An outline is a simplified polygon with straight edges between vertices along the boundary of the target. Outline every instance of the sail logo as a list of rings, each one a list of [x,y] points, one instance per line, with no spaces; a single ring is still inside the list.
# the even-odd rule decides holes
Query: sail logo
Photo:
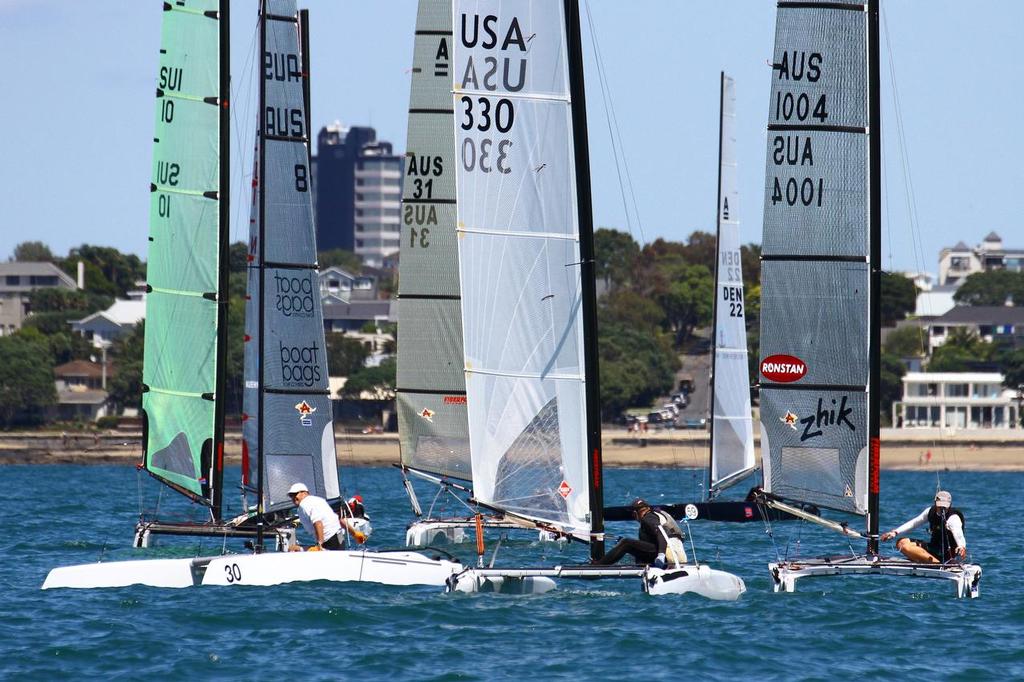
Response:
[[[805,362],[794,356],[783,354],[767,356],[760,363],[761,374],[770,381],[781,383],[790,383],[802,379],[807,373],[808,369]]]
[[[567,498],[572,492],[572,488],[567,481],[563,480],[559,486],[557,490],[558,494],[563,497],[563,499]]]
[[[276,299],[275,304],[277,311],[286,317],[294,316],[308,318],[313,317],[314,311],[314,286],[312,274],[302,277],[292,276],[292,277],[275,274],[273,278]]]
[[[307,402],[304,400],[294,406],[299,415],[300,422],[302,426],[312,426],[312,414],[318,410]]]
[[[444,404],[461,405],[467,405],[467,396],[444,396],[443,400]]]
[[[853,408],[847,406],[848,396],[843,395],[838,401],[834,398],[830,400],[831,408],[826,406],[822,398],[817,399],[817,411],[799,420],[805,426],[800,437],[801,442],[823,435],[825,430],[844,425],[851,431],[856,431],[856,427],[849,418],[853,412]]]
[[[424,408],[419,412],[419,416],[420,416],[427,421],[433,423],[433,416],[436,413],[428,408]]]
[[[320,382],[322,377],[319,354],[320,350],[316,343],[309,346],[291,346],[279,341],[279,350],[283,383],[288,386],[299,387],[310,387]]]

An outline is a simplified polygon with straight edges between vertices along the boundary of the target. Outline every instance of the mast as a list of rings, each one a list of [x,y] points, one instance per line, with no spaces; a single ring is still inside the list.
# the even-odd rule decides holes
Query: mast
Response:
[[[301,69],[302,77],[303,101],[307,134],[310,138],[310,143],[307,147],[307,159],[308,167],[312,170],[311,158],[310,95],[310,74],[309,51],[309,9],[299,9],[299,28]]]
[[[258,165],[258,247],[259,251],[258,294],[258,408],[257,412],[259,427],[257,436],[258,448],[257,469],[257,535],[254,549],[257,553],[263,551],[265,497],[265,466],[264,420],[265,390],[265,364],[263,360],[265,345],[265,235],[266,231],[265,216],[265,180],[267,175],[265,162],[266,106],[266,88],[265,69],[262,65],[266,49],[267,0],[261,0],[260,5],[259,30],[259,119],[257,135],[259,160]]]
[[[717,316],[719,292],[719,270],[721,257],[719,248],[721,236],[722,195],[723,129],[723,123],[725,88],[725,75],[723,70],[720,74],[720,101],[718,165],[716,214],[716,254],[714,275],[711,347],[711,361],[709,403],[709,444],[707,478],[706,499],[710,499],[712,495],[714,448],[714,432],[715,426],[714,411],[715,385],[717,322]]]
[[[869,460],[868,469],[869,479],[867,527],[868,531],[868,554],[877,554],[879,543],[879,477],[880,455],[880,346],[881,220],[881,180],[880,89],[879,0],[868,0],[868,48],[869,204],[869,238],[870,246],[869,269],[870,275],[868,324],[869,330],[869,377],[868,402]]]
[[[211,490],[211,514],[215,522],[222,521],[225,425],[225,416],[227,396],[226,368],[227,364],[230,244],[230,42],[230,29],[229,0],[220,0],[219,11],[219,40],[220,44],[219,81],[219,131],[220,167],[219,190],[219,271],[217,301],[217,350],[215,387],[213,456],[210,486]]]
[[[584,339],[584,365],[586,400],[586,426],[588,473],[591,517],[591,557],[597,559],[604,555],[603,487],[599,369],[597,342],[597,316],[592,205],[582,49],[580,32],[578,0],[563,0],[567,33],[567,48],[574,148],[578,222],[581,260],[582,308]]]

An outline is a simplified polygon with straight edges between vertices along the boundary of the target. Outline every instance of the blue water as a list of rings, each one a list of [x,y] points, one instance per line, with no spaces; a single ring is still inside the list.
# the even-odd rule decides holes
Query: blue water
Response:
[[[803,555],[844,550],[845,539],[803,523],[775,524],[772,540],[762,524],[691,524],[698,556],[743,577],[749,591],[736,603],[711,602],[695,596],[649,598],[634,581],[562,582],[557,591],[540,596],[444,595],[436,588],[399,588],[362,584],[315,583],[267,588],[213,587],[168,590],[140,587],[104,590],[38,590],[48,570],[53,566],[133,556],[131,531],[139,509],[138,476],[131,467],[21,466],[0,468],[7,528],[0,538],[2,599],[0,603],[0,674],[1,678],[206,679],[584,680],[737,679],[907,678],[993,680],[1024,678],[1024,583],[1019,574],[1024,547],[1019,511],[1024,482],[1022,473],[944,473],[941,481],[967,516],[968,544],[974,559],[985,567],[979,600],[955,600],[947,582],[878,577],[803,579],[796,594],[772,594],[765,564],[780,551]],[[346,469],[345,489],[364,495],[376,529],[370,542],[378,547],[400,545],[410,513],[396,469]],[[694,489],[694,472],[662,469],[606,471],[608,503],[625,503],[637,495],[668,502],[653,491]],[[922,510],[937,485],[934,473],[883,472],[883,528],[889,528]],[[584,548],[518,541],[502,547],[497,562],[584,559]],[[203,547],[190,540],[149,552],[217,553],[221,544],[207,540]],[[143,481],[147,506],[156,501],[151,481]],[[635,534],[635,524],[616,524],[612,532]],[[429,488],[420,488],[424,504],[430,504]]]

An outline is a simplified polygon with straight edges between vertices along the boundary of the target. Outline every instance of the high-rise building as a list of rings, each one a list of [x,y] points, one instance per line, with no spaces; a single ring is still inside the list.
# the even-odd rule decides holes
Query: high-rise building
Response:
[[[322,250],[340,248],[352,251],[361,256],[367,265],[379,267],[386,257],[398,251],[400,234],[401,191],[403,158],[393,154],[391,143],[376,140],[376,131],[369,127],[355,126],[346,128],[336,123],[319,131],[315,181],[318,248]]]

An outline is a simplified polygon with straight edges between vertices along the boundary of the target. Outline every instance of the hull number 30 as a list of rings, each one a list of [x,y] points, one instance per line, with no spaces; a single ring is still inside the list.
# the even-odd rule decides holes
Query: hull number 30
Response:
[[[226,581],[230,584],[241,580],[241,572],[237,563],[232,563],[224,566],[226,577]]]

